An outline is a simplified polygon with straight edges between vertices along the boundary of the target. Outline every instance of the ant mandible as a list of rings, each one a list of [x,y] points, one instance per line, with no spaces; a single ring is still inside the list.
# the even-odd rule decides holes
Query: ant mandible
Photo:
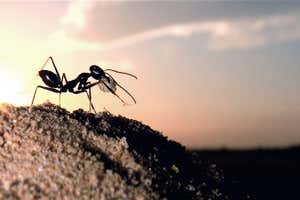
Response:
[[[95,65],[90,66],[90,73],[82,73],[78,75],[75,79],[68,81],[64,72],[61,77],[56,66],[53,58],[50,56],[43,65],[41,69],[38,73],[42,80],[46,86],[38,85],[35,90],[32,101],[31,105],[33,105],[38,88],[50,91],[59,94],[59,106],[61,103],[61,94],[67,92],[75,94],[86,93],[89,101],[89,111],[93,110],[96,114],[95,108],[92,102],[92,97],[91,88],[98,85],[101,90],[105,92],[110,92],[120,99],[124,105],[128,104],[122,99],[116,93],[117,86],[126,92],[132,99],[135,104],[136,102],[135,98],[123,87],[109,74],[105,71],[111,71],[113,72],[127,75],[137,79],[136,76],[125,72],[121,72],[116,70],[111,69],[107,69],[103,70],[99,66]],[[55,73],[48,70],[44,70],[44,68],[50,59],[55,70]],[[90,77],[91,77],[97,81],[92,83],[88,81]]]

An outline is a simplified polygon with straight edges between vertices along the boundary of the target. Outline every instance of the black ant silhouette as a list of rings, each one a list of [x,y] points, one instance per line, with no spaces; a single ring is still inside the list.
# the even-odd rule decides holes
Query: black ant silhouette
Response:
[[[35,90],[32,101],[31,105],[33,105],[38,88],[50,91],[59,94],[59,105],[61,105],[61,93],[69,92],[75,94],[86,93],[89,100],[89,111],[93,110],[96,114],[95,108],[92,102],[92,97],[91,88],[98,85],[101,90],[105,92],[110,92],[120,99],[124,105],[128,105],[123,99],[119,97],[116,93],[117,86],[126,92],[132,99],[135,104],[136,102],[135,98],[123,87],[109,74],[105,71],[111,71],[113,72],[127,75],[137,79],[136,76],[125,72],[121,72],[116,70],[111,69],[107,69],[103,70],[99,66],[95,65],[90,66],[90,73],[81,73],[73,80],[68,81],[64,72],[61,77],[54,62],[54,59],[50,56],[43,65],[40,71],[39,70],[39,75],[46,86],[38,85]],[[48,70],[44,70],[44,68],[50,59],[55,70],[55,73]],[[91,77],[97,81],[92,83],[87,80]]]

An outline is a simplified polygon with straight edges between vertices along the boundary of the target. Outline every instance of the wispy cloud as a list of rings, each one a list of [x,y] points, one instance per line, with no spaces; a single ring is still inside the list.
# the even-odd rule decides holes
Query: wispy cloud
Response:
[[[215,50],[223,50],[237,48],[242,48],[242,49],[255,47],[282,42],[298,39],[300,39],[300,26],[297,24],[300,19],[300,15],[296,14],[292,15],[271,16],[262,18],[254,20],[234,21],[229,21],[225,23],[226,31],[224,31],[220,35],[214,25],[208,32],[209,34],[209,39],[208,48]]]
[[[50,34],[47,41],[45,45],[47,49],[51,49],[53,52],[60,53],[68,53],[80,51],[97,51],[101,49],[102,49],[100,44],[98,43],[92,43],[77,39],[71,36],[66,30],[62,29],[54,32]]]
[[[118,40],[106,45],[106,48],[112,48],[121,47],[127,45],[131,45],[139,42],[158,38],[167,36],[176,37],[188,37],[194,34],[205,34],[207,42],[201,44],[206,44],[208,49],[213,50],[222,50],[238,48],[249,48],[285,41],[300,39],[300,27],[298,23],[300,20],[300,15],[286,15],[284,16],[275,16],[252,20],[241,20],[243,21],[235,20],[202,22],[198,23],[177,24],[133,35],[129,37]]]
[[[93,6],[94,2],[90,0],[76,0],[71,3],[66,12],[62,18],[61,23],[66,26],[77,29],[81,29],[85,28],[86,22],[86,16],[87,14]]]
[[[296,13],[290,13],[283,15],[261,16],[254,19],[231,19],[215,20],[199,21],[180,23],[175,23],[168,25],[160,26],[130,34],[124,37],[120,36],[110,41],[103,41],[99,38],[92,41],[87,38],[83,35],[78,36],[77,32],[83,32],[88,33],[91,26],[86,19],[95,4],[91,1],[85,1],[81,0],[70,4],[71,5],[62,19],[62,29],[50,35],[49,40],[50,45],[54,41],[64,45],[59,45],[66,47],[65,51],[91,50],[96,51],[104,51],[137,44],[141,42],[152,40],[165,37],[184,38],[199,34],[203,35],[203,42],[196,42],[200,45],[210,50],[244,49],[257,47],[264,45],[292,40],[300,39],[300,27],[298,23],[300,20],[300,15]]]

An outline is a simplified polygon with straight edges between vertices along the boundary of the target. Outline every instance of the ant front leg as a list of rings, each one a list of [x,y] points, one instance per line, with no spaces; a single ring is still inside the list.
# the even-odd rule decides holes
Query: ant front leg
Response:
[[[91,110],[90,108],[92,108],[96,115],[96,113],[97,113],[93,104],[92,101],[91,88],[86,88],[83,90],[74,91],[71,93],[78,94],[85,92],[87,95],[89,102],[89,107],[90,105],[89,111]],[[86,90],[89,89],[89,92]]]
[[[50,91],[55,93],[59,93],[60,95],[61,91],[58,90],[53,88],[41,86],[40,85],[36,87],[33,97],[31,105],[33,105],[35,98],[38,88],[39,88]]]
[[[97,113],[94,106],[92,102],[92,97],[91,88],[89,88],[89,92],[86,91],[87,97],[88,95],[89,103],[89,112],[91,112],[91,108],[92,108],[96,115],[96,113]]]
[[[89,112],[91,112],[91,98],[92,100],[91,92],[91,88],[89,88],[89,92],[87,94],[89,101]]]

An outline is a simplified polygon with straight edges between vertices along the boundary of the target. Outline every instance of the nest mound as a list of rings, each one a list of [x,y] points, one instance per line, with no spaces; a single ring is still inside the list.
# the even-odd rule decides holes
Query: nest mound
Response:
[[[133,199],[228,199],[229,195],[224,190],[224,182],[222,174],[217,170],[215,165],[202,162],[194,155],[190,153],[181,145],[168,139],[158,132],[139,122],[120,116],[115,116],[107,112],[95,114],[88,113],[80,109],[71,113],[64,109],[50,103],[46,103],[38,106],[26,107],[15,107],[11,105],[3,105],[0,112],[0,199],[7,199]]]

